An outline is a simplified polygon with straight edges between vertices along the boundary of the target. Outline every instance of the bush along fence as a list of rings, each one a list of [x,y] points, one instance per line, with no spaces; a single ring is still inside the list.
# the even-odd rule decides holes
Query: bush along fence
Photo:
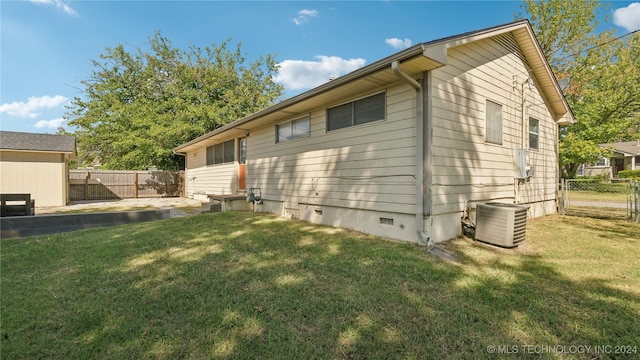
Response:
[[[618,172],[618,177],[623,178],[627,178],[640,181],[640,170],[623,170]]]
[[[181,197],[184,193],[184,172],[180,171],[173,172],[169,171],[140,171],[118,170],[69,170],[69,192],[71,201],[86,200],[100,200],[134,198],[165,197]]]
[[[560,186],[560,212],[564,215],[574,215],[607,218],[621,218],[636,222],[640,222],[640,181],[628,178],[626,179],[562,179]]]

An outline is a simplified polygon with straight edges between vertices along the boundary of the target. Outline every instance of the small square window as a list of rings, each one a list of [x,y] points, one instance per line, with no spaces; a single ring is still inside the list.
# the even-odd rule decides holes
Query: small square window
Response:
[[[381,93],[354,102],[354,125],[358,125],[385,119],[385,93]]]
[[[340,129],[352,126],[353,112],[352,107],[352,103],[342,105],[327,110],[328,126],[328,131]]]

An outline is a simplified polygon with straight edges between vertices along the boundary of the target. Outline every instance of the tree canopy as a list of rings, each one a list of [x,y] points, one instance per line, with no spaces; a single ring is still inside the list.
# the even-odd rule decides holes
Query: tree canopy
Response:
[[[578,166],[585,163],[594,163],[599,157],[607,154],[609,150],[601,148],[598,144],[637,139],[640,135],[640,35],[637,31],[623,36],[618,36],[612,31],[595,33],[599,23],[596,17],[608,7],[600,2],[579,0],[551,0],[547,1],[525,0],[522,7],[527,13],[535,33],[555,74],[560,81],[568,84],[564,90],[566,98],[576,118],[576,123],[561,129],[560,136],[560,160],[565,177],[574,177]]]
[[[73,100],[67,113],[78,140],[80,162],[86,165],[97,158],[106,169],[145,169],[151,167],[176,170],[183,167],[184,158],[172,153],[173,148],[207,132],[272,105],[282,95],[283,87],[272,80],[277,68],[273,55],[266,55],[248,64],[241,50],[241,43],[231,50],[229,40],[219,45],[214,44],[202,48],[191,45],[186,51],[173,47],[169,39],[157,32],[149,40],[149,49],[136,48],[130,52],[122,44],[106,49],[99,59],[91,61],[94,68],[89,79],[81,82],[84,88],[82,97],[77,97]]]

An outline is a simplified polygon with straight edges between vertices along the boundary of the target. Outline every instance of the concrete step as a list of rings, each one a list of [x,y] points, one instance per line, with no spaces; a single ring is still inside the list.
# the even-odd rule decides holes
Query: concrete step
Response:
[[[210,202],[202,203],[200,211],[201,213],[220,212],[222,211],[222,206],[220,201],[214,201]]]

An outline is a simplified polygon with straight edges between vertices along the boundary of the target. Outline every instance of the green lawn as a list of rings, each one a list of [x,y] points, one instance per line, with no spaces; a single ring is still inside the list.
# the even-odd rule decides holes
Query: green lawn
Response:
[[[599,202],[614,202],[625,203],[629,201],[629,192],[601,192],[589,190],[571,190],[569,193],[569,200],[579,200]]]
[[[426,253],[423,247],[386,241],[372,236],[259,214],[230,212],[23,239],[3,240],[0,245],[1,359],[218,359],[424,359],[428,358],[491,359],[506,357],[491,353],[495,348],[519,352],[507,358],[540,358],[538,352],[558,346],[592,346],[591,353],[551,354],[545,358],[623,358],[616,350],[636,351],[630,358],[637,358],[640,350],[640,225],[622,221],[551,216],[528,221],[527,241],[517,249],[501,249],[462,238],[445,244],[460,256],[461,264],[442,261]],[[607,346],[595,353],[595,346]]]

